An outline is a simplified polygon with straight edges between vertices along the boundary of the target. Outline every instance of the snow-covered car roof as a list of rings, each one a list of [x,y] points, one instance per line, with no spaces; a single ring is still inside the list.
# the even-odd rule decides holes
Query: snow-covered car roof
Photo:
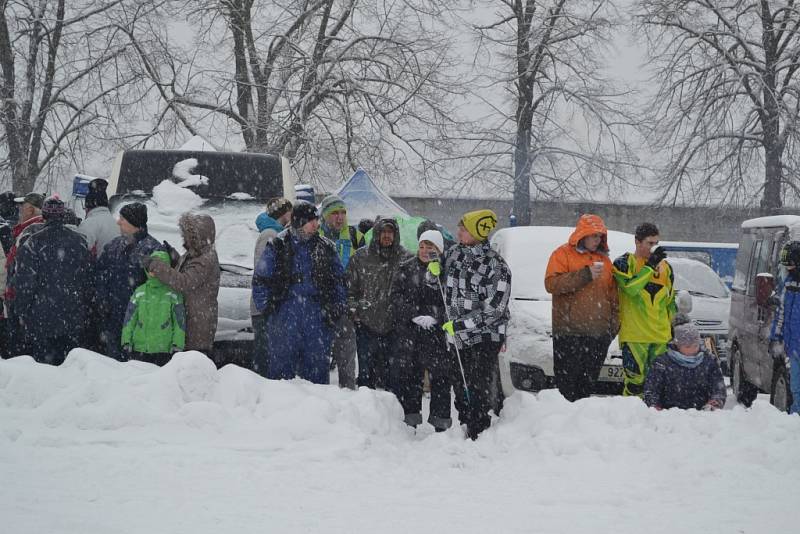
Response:
[[[685,290],[690,292],[690,294],[701,295],[714,298],[728,298],[729,292],[723,281],[720,278],[708,265],[700,261],[688,258],[675,257],[670,257],[668,252],[668,256],[667,260],[672,268],[674,276],[674,286],[676,290]]]
[[[689,249],[702,249],[715,248],[738,249],[739,243],[704,242],[674,241],[660,241],[659,244],[668,247],[681,247]]]
[[[544,289],[544,277],[549,257],[555,249],[568,241],[569,237],[576,228],[573,227],[539,226],[526,226],[500,229],[491,239],[492,246],[502,254],[512,273],[512,297],[520,299],[552,300],[551,295]],[[616,231],[608,231],[608,241],[611,260],[634,249],[634,235]]]

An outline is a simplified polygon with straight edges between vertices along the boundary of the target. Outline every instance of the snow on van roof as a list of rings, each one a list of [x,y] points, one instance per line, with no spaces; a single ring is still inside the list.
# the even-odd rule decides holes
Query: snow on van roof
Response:
[[[769,216],[756,218],[747,220],[742,223],[741,228],[775,227],[784,226],[791,227],[800,225],[800,216],[796,215],[777,215],[773,216]]]

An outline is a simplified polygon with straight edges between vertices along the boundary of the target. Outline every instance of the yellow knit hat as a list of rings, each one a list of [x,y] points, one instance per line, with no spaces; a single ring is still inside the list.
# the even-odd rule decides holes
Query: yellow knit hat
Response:
[[[464,226],[467,231],[476,239],[480,241],[485,241],[497,224],[497,216],[491,209],[483,209],[479,210],[473,211],[464,214],[459,223]]]

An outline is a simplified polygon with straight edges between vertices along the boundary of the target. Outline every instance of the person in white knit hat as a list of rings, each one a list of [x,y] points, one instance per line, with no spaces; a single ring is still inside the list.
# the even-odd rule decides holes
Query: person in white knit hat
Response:
[[[441,289],[442,285],[441,272],[433,273],[429,267],[432,262],[437,262],[442,254],[444,246],[443,235],[437,230],[428,230],[419,235],[417,256],[402,262],[393,280],[391,301],[393,308],[393,318],[397,330],[396,349],[390,370],[391,388],[398,398],[404,410],[406,423],[415,427],[422,423],[422,402],[424,371],[429,370],[431,386],[431,401],[428,422],[439,432],[451,427],[451,379],[455,363],[454,358],[447,350],[445,334],[441,327],[446,320]]]

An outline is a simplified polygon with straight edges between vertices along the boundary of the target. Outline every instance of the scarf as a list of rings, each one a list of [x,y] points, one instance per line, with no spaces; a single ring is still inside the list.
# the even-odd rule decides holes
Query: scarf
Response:
[[[701,350],[696,356],[687,356],[674,349],[669,349],[668,352],[669,357],[677,364],[687,368],[693,369],[699,366],[703,362],[705,355]]]

